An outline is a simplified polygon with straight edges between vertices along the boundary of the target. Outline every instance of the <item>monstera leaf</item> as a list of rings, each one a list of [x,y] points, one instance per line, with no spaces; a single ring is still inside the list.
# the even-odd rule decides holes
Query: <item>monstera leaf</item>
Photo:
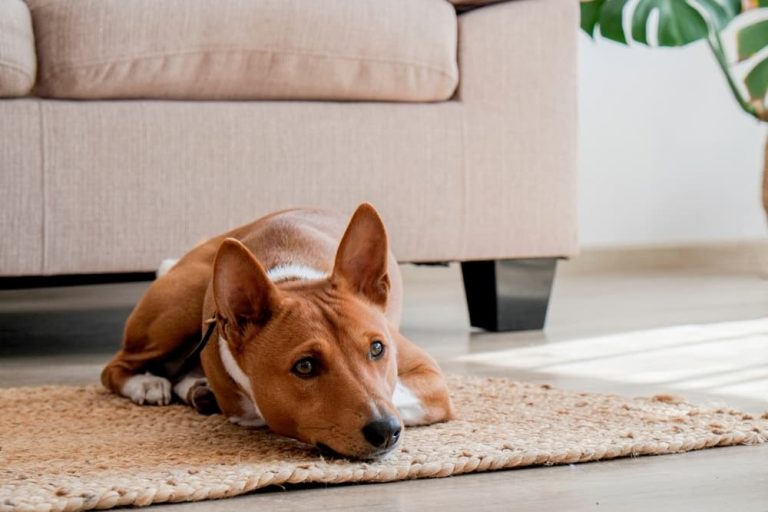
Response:
[[[594,34],[605,0],[581,0],[580,5],[580,16],[581,28],[593,38]]]
[[[746,89],[750,103],[755,110],[758,117],[764,120],[768,120],[768,113],[766,107],[766,95],[768,91],[768,7],[747,10],[736,18],[726,34],[732,34],[735,41],[735,51],[731,51],[732,58],[730,64],[734,74],[740,77]],[[768,4],[768,0],[766,0],[763,4]]]
[[[581,27],[592,36],[598,26],[602,37],[624,43],[632,42],[662,46],[681,46],[707,37],[712,29],[719,30],[725,27],[741,10],[740,0],[581,0]],[[625,26],[625,16],[629,23]]]
[[[742,0],[581,0],[581,28],[593,38],[598,32],[602,37],[625,44],[636,43],[652,46],[683,46],[698,40],[706,40],[740,106],[748,113],[764,121],[768,120],[768,109],[766,105],[766,95],[768,91],[768,0],[744,0],[742,6]],[[721,32],[728,36],[721,38]]]

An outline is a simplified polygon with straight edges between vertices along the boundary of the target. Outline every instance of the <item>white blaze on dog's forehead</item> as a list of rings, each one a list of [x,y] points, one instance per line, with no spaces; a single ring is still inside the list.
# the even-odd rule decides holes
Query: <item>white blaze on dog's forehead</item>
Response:
[[[263,417],[257,405],[254,397],[249,379],[240,367],[231,352],[227,341],[220,335],[218,341],[220,356],[223,364],[226,371],[229,375],[240,387],[246,393],[249,400],[244,400],[241,405],[246,413],[243,417],[234,417],[229,419],[234,423],[243,424],[244,421],[251,422],[257,418],[261,421],[261,425],[249,424],[244,426],[264,426]]]
[[[423,424],[425,420],[425,411],[420,401],[416,395],[399,380],[398,380],[392,397],[394,405],[398,409],[403,423],[407,426],[411,426]]]
[[[267,275],[270,280],[275,283],[290,280],[319,280],[327,278],[328,274],[319,270],[300,264],[289,263],[276,266],[267,271]]]

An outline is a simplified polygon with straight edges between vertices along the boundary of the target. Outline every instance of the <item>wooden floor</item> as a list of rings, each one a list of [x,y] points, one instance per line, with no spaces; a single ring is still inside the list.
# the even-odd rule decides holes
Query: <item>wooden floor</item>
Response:
[[[406,295],[404,331],[433,354],[448,372],[484,375],[501,375],[574,389],[640,396],[670,390],[680,394],[680,379],[633,379],[631,353],[622,363],[628,368],[625,376],[603,370],[616,363],[616,358],[605,358],[605,368],[593,364],[594,372],[562,372],[514,363],[514,353],[535,347],[546,348],[549,353],[572,357],[571,349],[613,334],[687,324],[706,324],[768,317],[768,282],[762,262],[739,251],[722,260],[665,254],[658,258],[640,254],[625,254],[610,258],[590,256],[560,264],[546,331],[494,335],[469,329],[458,268],[405,267]],[[324,510],[418,511],[429,510],[622,510],[768,511],[768,446],[757,447],[722,448],[680,455],[636,458],[571,466],[523,469],[441,479],[382,484],[266,491],[230,500],[154,507],[154,511]],[[0,291],[0,386],[93,382],[101,367],[119,342],[121,322],[146,285],[144,283],[71,288]],[[683,394],[695,401],[730,405],[752,412],[768,411],[768,395],[759,394],[768,379],[768,368],[755,368],[755,350],[742,354],[736,346],[730,355],[736,362],[728,377],[755,385],[726,390],[715,385],[689,389]],[[505,350],[513,363],[467,361],[466,355]],[[679,363],[684,369],[712,359],[704,346]],[[669,367],[663,351],[658,351],[659,365]],[[767,345],[758,351],[759,355],[768,353]]]

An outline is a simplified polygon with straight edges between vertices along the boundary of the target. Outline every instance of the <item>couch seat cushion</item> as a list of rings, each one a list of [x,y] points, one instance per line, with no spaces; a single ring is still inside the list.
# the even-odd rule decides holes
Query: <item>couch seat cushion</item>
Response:
[[[39,65],[38,94],[55,98],[281,99],[428,101],[445,100],[451,96],[458,82],[456,13],[450,3],[440,0],[29,0],[35,27]]]
[[[23,96],[29,93],[35,81],[36,67],[35,44],[29,10],[23,0],[0,0],[0,97]]]

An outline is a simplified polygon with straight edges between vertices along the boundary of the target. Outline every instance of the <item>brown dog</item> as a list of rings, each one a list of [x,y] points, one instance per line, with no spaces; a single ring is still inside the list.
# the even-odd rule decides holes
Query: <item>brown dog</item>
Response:
[[[140,404],[166,405],[173,395],[204,412],[220,409],[232,422],[246,426],[267,425],[273,431],[350,457],[369,458],[385,454],[398,445],[402,425],[422,425],[451,419],[452,408],[444,380],[436,362],[398,331],[401,311],[401,282],[396,260],[388,250],[384,225],[372,205],[360,205],[344,231],[344,219],[333,213],[311,210],[289,210],[270,215],[198,245],[152,285],[127,320],[122,348],[102,372],[102,382],[107,388]],[[201,333],[213,334],[199,357],[195,349],[201,339]]]

